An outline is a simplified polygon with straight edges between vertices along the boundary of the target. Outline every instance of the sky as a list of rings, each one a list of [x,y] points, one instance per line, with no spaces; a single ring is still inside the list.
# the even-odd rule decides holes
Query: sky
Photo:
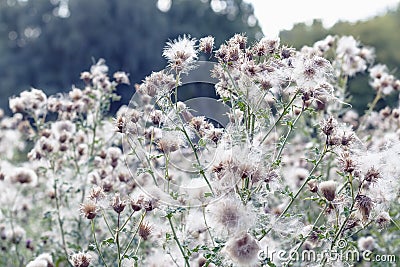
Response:
[[[333,25],[337,21],[341,20],[354,22],[355,21],[366,19],[385,12],[388,7],[396,7],[400,0],[332,0],[328,1],[320,0],[272,0],[246,0],[247,3],[253,3],[255,14],[266,37],[277,37],[280,30],[290,30],[295,23],[303,22],[310,23],[314,19],[322,19],[324,25],[328,27]]]

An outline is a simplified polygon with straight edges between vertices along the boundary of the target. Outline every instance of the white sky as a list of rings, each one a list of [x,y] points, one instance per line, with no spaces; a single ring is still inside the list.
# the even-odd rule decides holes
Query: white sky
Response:
[[[290,30],[295,23],[302,22],[312,22],[314,18],[322,19],[325,26],[331,26],[339,20],[351,21],[355,21],[369,18],[384,12],[389,7],[396,7],[400,0],[330,0],[328,1],[322,0],[246,0],[246,2],[253,3],[255,14],[264,33],[268,37],[278,36],[279,31],[285,29]]]

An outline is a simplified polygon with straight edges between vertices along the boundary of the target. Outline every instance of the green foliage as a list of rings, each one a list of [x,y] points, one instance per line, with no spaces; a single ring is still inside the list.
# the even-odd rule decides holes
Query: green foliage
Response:
[[[240,0],[226,0],[226,8],[217,13],[212,10],[208,2],[200,1],[174,0],[169,11],[164,13],[157,9],[157,0],[121,0],[117,1],[101,0],[68,0],[69,15],[60,11],[67,1],[33,0],[28,1],[8,0],[0,0],[0,89],[3,97],[0,101],[0,108],[6,108],[9,97],[31,87],[41,88],[48,94],[67,91],[71,84],[81,85],[79,78],[80,71],[87,68],[99,58],[104,58],[114,71],[122,69],[130,74],[131,83],[138,83],[153,70],[162,69],[166,64],[161,52],[166,41],[184,33],[200,38],[210,34],[216,37],[216,46],[237,32],[246,32],[251,40],[260,35],[261,31],[258,25],[250,27],[247,22],[250,16],[254,16],[252,6]],[[122,102],[126,103],[133,94],[131,87],[122,87],[119,92],[122,96]]]

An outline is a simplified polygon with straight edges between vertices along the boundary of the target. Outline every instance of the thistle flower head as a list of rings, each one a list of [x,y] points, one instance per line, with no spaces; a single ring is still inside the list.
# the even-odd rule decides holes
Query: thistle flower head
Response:
[[[139,236],[144,239],[142,240],[147,240],[150,235],[152,232],[152,227],[146,222],[142,222],[139,227]]]
[[[224,248],[227,254],[231,260],[238,264],[242,266],[251,266],[255,264],[258,260],[258,252],[260,248],[256,240],[246,232],[243,232],[229,239]]]
[[[92,255],[88,253],[81,252],[77,252],[79,253],[76,253],[71,256],[71,260],[74,267],[88,267],[92,261],[93,259]]]
[[[375,221],[378,225],[380,228],[384,228],[388,226],[390,224],[391,218],[388,212],[381,212],[377,217],[375,220]]]
[[[368,220],[370,214],[373,207],[373,203],[371,198],[365,195],[358,195],[356,198],[356,206],[359,210],[363,217],[364,222],[365,221]]]
[[[105,193],[102,187],[98,186],[93,186],[95,187],[91,188],[88,198],[93,201],[96,202],[97,202],[105,198]]]
[[[372,167],[368,169],[364,177],[364,179],[368,182],[374,183],[376,182],[382,177],[380,172],[374,167]]]
[[[319,184],[319,189],[323,195],[328,201],[332,201],[335,199],[337,183],[334,181],[324,181]]]
[[[193,68],[193,64],[198,57],[195,45],[197,40],[188,36],[184,35],[183,37],[177,37],[179,39],[168,42],[163,52],[163,56],[168,60],[170,67],[176,71],[177,73],[182,72],[186,72]]]
[[[324,120],[320,123],[321,131],[327,136],[329,136],[333,134],[337,127],[337,123],[336,119],[331,116],[331,117],[327,118],[329,119]]]
[[[363,237],[359,238],[358,242],[358,248],[363,251],[367,250],[372,251],[375,247],[375,241],[373,237],[371,236],[367,236],[369,237]]]
[[[355,171],[357,167],[357,162],[351,157],[350,153],[346,152],[344,152],[340,155],[339,162],[342,170],[347,173],[351,173]]]
[[[208,37],[204,37],[199,40],[199,50],[205,53],[212,53],[212,52],[214,45],[214,37],[210,36],[206,36]]]
[[[125,72],[119,71],[117,72],[115,72],[113,76],[116,82],[120,84],[125,84],[129,85],[130,83],[128,76]]]
[[[111,205],[112,207],[116,213],[120,213],[125,209],[126,203],[125,201],[121,200],[120,195],[119,193],[116,193],[113,198],[112,201]]]
[[[28,267],[52,267],[54,266],[51,254],[47,253],[42,253],[44,254],[41,254],[32,261],[31,261],[25,266]]]
[[[85,202],[80,205],[80,209],[81,215],[85,216],[87,219],[91,220],[95,218],[97,214],[98,210],[98,207],[95,202],[94,202],[90,200]]]

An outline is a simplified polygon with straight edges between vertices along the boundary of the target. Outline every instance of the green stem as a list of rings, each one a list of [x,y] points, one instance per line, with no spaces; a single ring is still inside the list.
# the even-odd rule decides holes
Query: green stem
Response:
[[[91,221],[91,227],[92,233],[96,248],[97,252],[98,252],[101,259],[106,267],[107,267],[107,264],[101,251],[96,237],[95,230],[95,223],[93,218]]]
[[[214,192],[212,187],[209,181],[205,175],[205,173],[201,166],[200,160],[199,158],[196,150],[197,150],[186,131],[184,127],[182,127],[181,131],[183,132],[191,147],[193,151],[198,165],[200,169],[200,173],[206,182],[208,186],[211,191],[212,195],[214,195]]]
[[[281,219],[283,217],[293,204],[304,188],[307,184],[312,178],[313,173],[315,172],[324,157],[327,153],[328,151],[326,146],[325,144],[323,152],[320,157],[315,164],[313,168],[310,172],[307,178],[304,182],[300,187],[296,193],[291,199],[289,203],[280,215],[278,216],[277,220]],[[272,227],[271,227],[266,231],[264,232],[258,240],[260,241],[261,240],[272,230]]]
[[[63,226],[63,222],[61,218],[60,211],[60,207],[58,191],[57,184],[57,179],[54,179],[54,187],[53,185],[55,196],[56,205],[57,215],[57,219],[59,226],[61,235],[63,251],[64,251],[66,258],[70,266],[73,266],[69,259],[69,255],[66,248],[65,234]]]
[[[261,142],[261,144],[263,143],[272,131],[282,119],[287,113],[289,109],[299,94],[297,91],[290,101],[284,108],[284,109],[278,118],[275,122],[273,126],[271,127],[263,138]]]
[[[349,184],[351,192],[352,202],[350,207],[348,216],[345,219],[341,225],[334,238],[331,244],[331,247],[330,247],[332,250],[336,242],[339,238],[344,230],[345,226],[346,226],[348,221],[350,218],[351,214],[352,214],[355,203],[355,199],[354,190],[352,182],[352,176],[350,175],[348,179],[349,179]],[[324,266],[328,259],[325,257],[322,262],[322,266]]]
[[[206,220],[205,211],[205,207],[203,204],[202,209],[204,222],[206,226],[208,232],[210,236],[213,246],[215,247],[214,239],[211,233],[210,227],[208,225]]]
[[[314,220],[313,226],[309,233],[305,236],[299,244],[297,248],[294,253],[295,256],[299,250],[306,240],[311,234],[314,229],[315,229],[316,225],[320,219],[323,213],[325,212],[329,205],[327,202],[324,208],[319,214],[315,221]],[[288,267],[289,265],[293,259],[293,257],[290,257],[290,259],[288,263],[287,262]]]
[[[280,146],[280,148],[276,157],[276,160],[274,161],[278,161],[280,158],[282,154],[284,148],[290,135],[299,119],[301,116],[304,110],[304,106],[303,106],[301,111],[298,116],[297,116],[293,122],[293,123],[290,124],[289,129],[285,137],[284,138],[283,142]]]
[[[172,231],[173,233],[174,240],[175,240],[181,252],[181,253],[185,260],[185,266],[190,267],[190,264],[188,259],[189,257],[185,254],[184,249],[183,249],[177,236],[175,230],[173,226],[172,219],[171,221],[172,214],[169,214],[167,217]]]
[[[121,249],[119,239],[119,234],[121,229],[119,228],[120,226],[120,213],[118,213],[117,222],[117,227],[115,236],[115,240],[117,245],[118,261],[118,267],[122,266],[121,265],[122,260],[121,257]]]
[[[122,255],[122,259],[126,257],[125,256],[127,253],[136,236],[136,235],[138,232],[140,228],[140,226],[144,219],[145,218],[146,212],[142,212],[144,213],[142,214],[140,220],[136,229],[133,235],[127,245]]]
[[[112,238],[115,238],[114,233],[110,226],[106,217],[106,215],[102,209],[101,213],[102,211],[102,215],[107,227],[109,231],[112,236]]]

